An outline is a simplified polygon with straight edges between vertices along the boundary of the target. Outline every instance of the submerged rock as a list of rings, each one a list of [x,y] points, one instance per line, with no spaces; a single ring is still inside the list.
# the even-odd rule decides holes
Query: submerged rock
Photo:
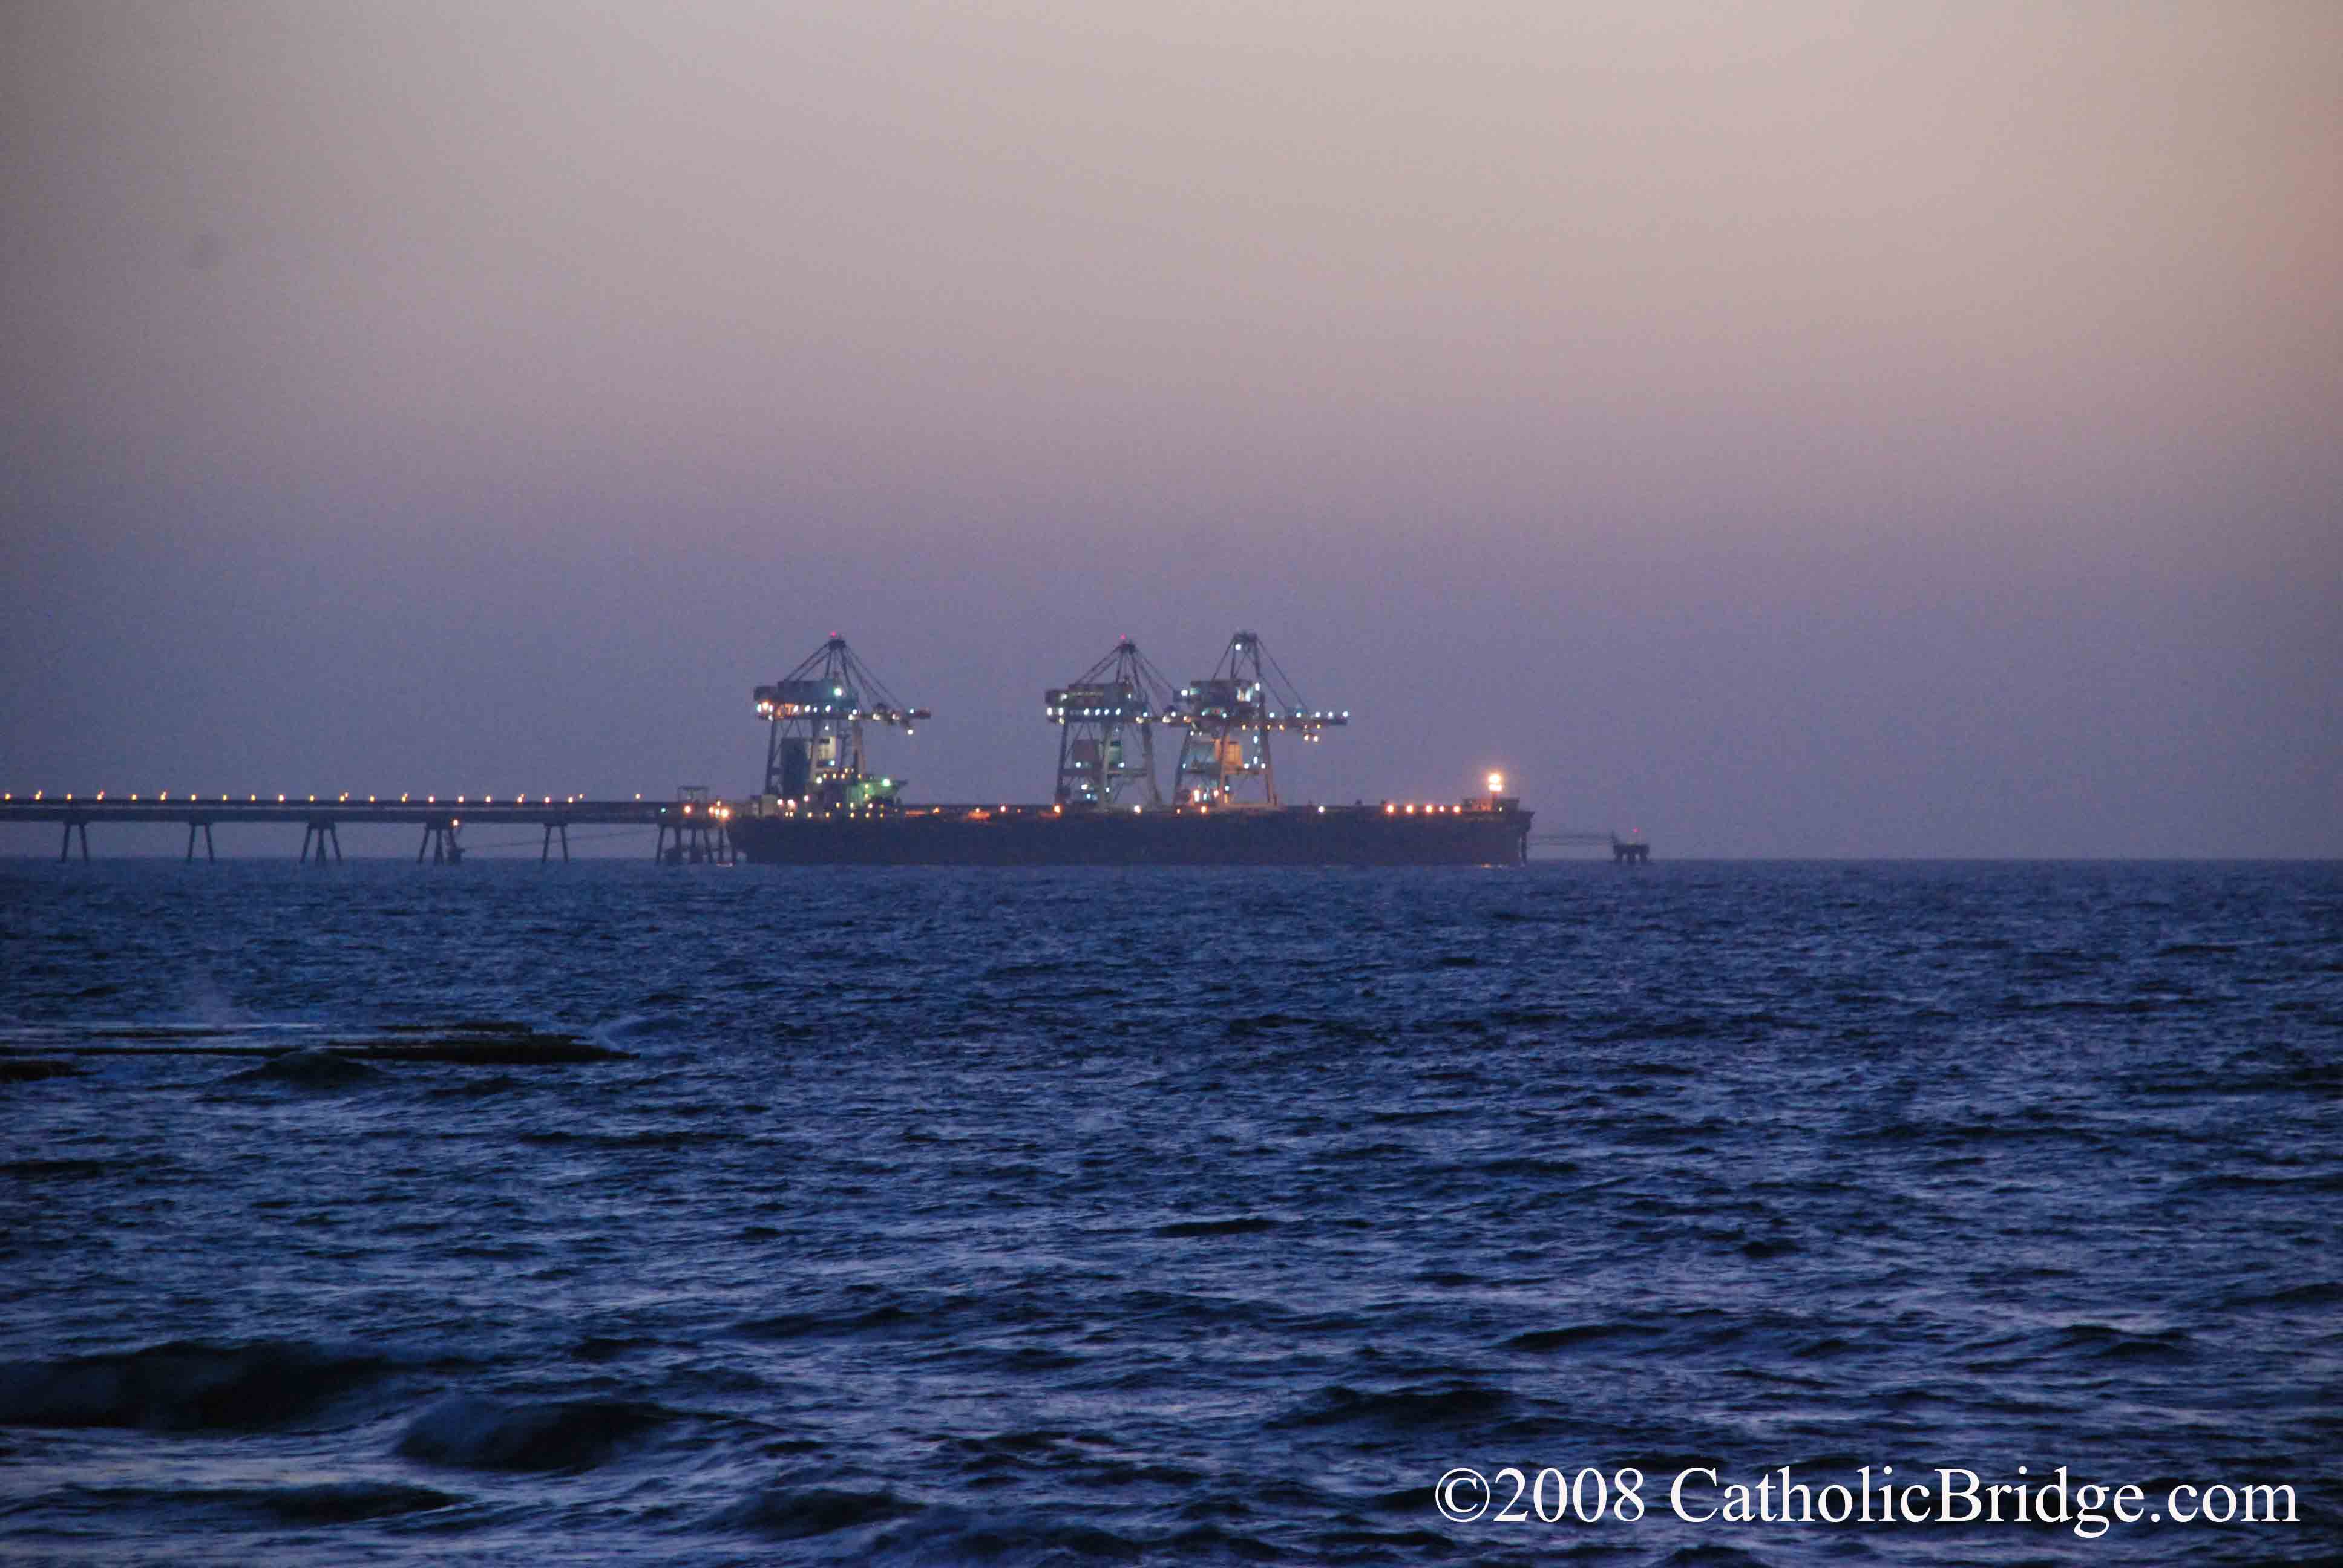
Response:
[[[307,1049],[275,1056],[258,1067],[236,1075],[238,1080],[284,1082],[304,1088],[343,1088],[377,1081],[383,1076],[375,1069],[347,1056],[329,1050]]]

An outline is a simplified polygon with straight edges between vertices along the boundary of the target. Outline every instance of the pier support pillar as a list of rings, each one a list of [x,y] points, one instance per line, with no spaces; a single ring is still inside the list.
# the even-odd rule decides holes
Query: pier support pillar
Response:
[[[709,819],[660,821],[653,860],[673,865],[724,864],[731,855],[728,832]]]
[[[60,862],[69,860],[75,836],[78,831],[82,860],[86,864],[90,859],[86,822],[68,820],[63,824],[63,839],[61,842]]]
[[[207,819],[191,819],[188,822],[188,839],[186,855],[186,863],[193,862],[197,833],[200,829],[208,861],[216,862],[216,858],[212,833],[212,822]]]
[[[570,860],[569,846],[567,832],[567,822],[548,822],[544,824],[544,842],[541,849],[540,864],[549,861],[550,849],[558,832],[565,863]]]
[[[326,865],[329,845],[335,863],[340,863],[343,858],[336,823],[330,818],[310,820],[306,826],[301,858],[303,863],[308,863],[313,840],[316,848],[316,864]]]
[[[453,819],[425,823],[416,863],[422,864],[427,851],[434,864],[459,864],[463,852],[458,839],[460,823]]]

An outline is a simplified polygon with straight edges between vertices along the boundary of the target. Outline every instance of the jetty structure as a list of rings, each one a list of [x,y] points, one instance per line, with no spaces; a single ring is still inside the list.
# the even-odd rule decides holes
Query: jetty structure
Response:
[[[872,725],[911,734],[931,710],[900,700],[838,633],[751,699],[769,729],[760,789],[743,799],[719,799],[706,785],[681,786],[672,799],[597,799],[579,794],[340,795],[0,792],[0,822],[58,824],[61,859],[90,859],[89,827],[125,822],[186,826],[186,859],[216,859],[215,828],[234,824],[300,824],[303,863],[340,863],[342,827],[373,823],[418,828],[417,862],[461,863],[466,825],[538,828],[541,860],[569,858],[569,829],[588,825],[655,829],[653,858],[669,863],[1058,865],[1522,865],[1532,844],[1606,846],[1616,862],[1641,865],[1650,855],[1642,836],[1554,829],[1533,837],[1533,815],[1492,771],[1483,792],[1452,802],[1289,803],[1281,792],[1275,761],[1282,747],[1316,743],[1350,722],[1350,710],[1309,704],[1256,632],[1235,632],[1209,674],[1175,687],[1128,637],[1068,682],[1043,692],[1042,718],[1058,731],[1051,798],[1035,804],[920,802],[906,796],[906,779],[870,766],[865,733]],[[1173,760],[1169,791],[1159,779],[1158,731]]]

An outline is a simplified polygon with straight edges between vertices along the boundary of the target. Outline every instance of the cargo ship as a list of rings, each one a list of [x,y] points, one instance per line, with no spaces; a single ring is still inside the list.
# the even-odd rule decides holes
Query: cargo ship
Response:
[[[770,728],[763,787],[755,797],[726,805],[723,830],[735,855],[762,864],[1304,866],[1521,865],[1525,861],[1533,814],[1491,773],[1486,794],[1449,803],[1284,804],[1278,796],[1273,749],[1283,739],[1308,744],[1348,722],[1348,711],[1307,707],[1253,632],[1236,633],[1212,675],[1174,690],[1127,638],[1075,680],[1045,692],[1044,718],[1061,729],[1055,797],[1046,804],[913,804],[903,799],[905,781],[865,767],[865,726],[912,730],[930,711],[898,702],[837,634],[779,680],[754,689],[756,710]],[[1160,730],[1181,736],[1171,795],[1158,787],[1153,740]]]

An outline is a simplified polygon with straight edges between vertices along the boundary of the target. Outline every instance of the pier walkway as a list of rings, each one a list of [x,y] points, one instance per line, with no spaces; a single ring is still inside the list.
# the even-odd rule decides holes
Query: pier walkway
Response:
[[[733,859],[728,830],[731,808],[695,786],[676,799],[594,799],[578,796],[450,797],[407,795],[386,797],[197,796],[171,793],[151,796],[9,794],[0,799],[0,823],[59,823],[61,860],[70,859],[77,840],[83,861],[90,859],[89,829],[92,824],[184,824],[187,829],[186,859],[193,861],[200,838],[206,859],[216,859],[214,827],[233,824],[299,824],[305,829],[299,859],[321,864],[343,859],[338,829],[351,825],[407,825],[420,828],[417,862],[456,863],[464,856],[459,832],[468,825],[541,828],[541,860],[549,860],[556,843],[569,859],[568,829],[574,826],[647,827],[658,829],[654,859],[698,864]]]
[[[1555,830],[1533,833],[1528,840],[1529,846],[1606,846],[1611,851],[1614,863],[1638,865],[1649,862],[1650,845],[1639,837],[1622,838],[1614,831]]]

